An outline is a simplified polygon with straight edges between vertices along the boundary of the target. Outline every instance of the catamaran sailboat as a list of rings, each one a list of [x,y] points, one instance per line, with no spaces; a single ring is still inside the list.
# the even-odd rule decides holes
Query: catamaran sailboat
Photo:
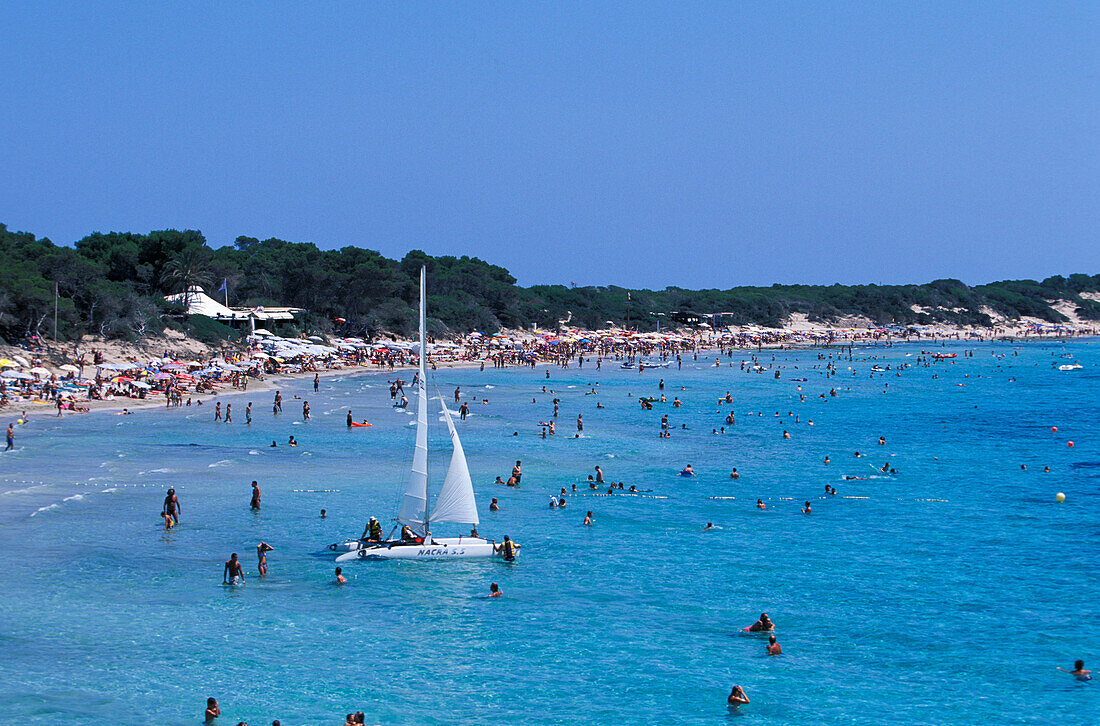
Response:
[[[476,526],[479,521],[471,477],[465,455],[450,413],[440,395],[443,417],[448,428],[453,450],[445,478],[433,507],[429,512],[428,469],[428,408],[425,343],[426,270],[422,267],[420,285],[419,348],[419,373],[416,383],[417,415],[416,440],[410,477],[400,505],[397,521],[413,532],[411,537],[385,541],[351,540],[331,545],[328,549],[342,553],[336,557],[336,563],[360,559],[437,559],[502,557],[509,558],[518,553],[518,546],[506,541],[503,547],[492,541],[478,536],[433,537],[429,526],[436,523],[460,523]]]

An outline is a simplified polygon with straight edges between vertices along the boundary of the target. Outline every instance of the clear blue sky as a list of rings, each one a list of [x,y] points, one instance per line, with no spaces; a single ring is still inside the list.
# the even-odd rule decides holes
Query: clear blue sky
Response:
[[[90,232],[198,228],[217,246],[243,235],[373,248],[393,257],[417,247],[434,254],[476,255],[509,268],[523,285],[543,282],[701,287],[780,283],[918,282],[953,276],[969,282],[1100,270],[1100,3],[716,3],[144,2],[7,2],[0,6],[0,222],[68,244]]]

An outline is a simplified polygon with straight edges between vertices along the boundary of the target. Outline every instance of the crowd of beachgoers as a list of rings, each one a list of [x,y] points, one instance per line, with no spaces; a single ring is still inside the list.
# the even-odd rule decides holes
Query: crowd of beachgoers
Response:
[[[29,406],[51,406],[58,414],[86,412],[94,408],[150,405],[182,405],[184,397],[244,390],[273,377],[337,371],[390,370],[417,364],[418,343],[391,338],[372,341],[354,338],[312,336],[287,339],[259,329],[238,344],[183,356],[165,351],[161,357],[143,359],[135,355],[108,355],[93,345],[66,349],[62,360],[33,345],[0,360],[0,408],[24,409]],[[1011,336],[1015,339],[1096,335],[1097,328],[1030,323],[1016,328],[962,330],[933,327],[910,327],[778,329],[748,328],[717,330],[702,328],[641,332],[618,328],[590,331],[573,328],[542,332],[506,331],[491,335],[476,331],[452,340],[437,340],[427,344],[430,365],[534,366],[540,363],[556,363],[582,353],[607,356],[666,358],[690,350],[800,346],[842,346],[913,341],[985,340]]]

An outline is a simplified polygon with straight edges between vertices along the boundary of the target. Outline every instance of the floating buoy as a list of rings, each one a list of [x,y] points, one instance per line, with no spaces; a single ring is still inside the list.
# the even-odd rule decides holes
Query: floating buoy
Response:
[[[1061,492],[1060,492],[1056,494],[1056,501],[1060,503],[1064,502],[1066,498],[1065,494]]]
[[[1074,443],[1073,441],[1069,441],[1068,440],[1067,445],[1069,448],[1073,448],[1074,447]]]
[[[1056,433],[1058,430],[1059,429],[1055,426],[1052,426],[1051,429],[1052,432]]]

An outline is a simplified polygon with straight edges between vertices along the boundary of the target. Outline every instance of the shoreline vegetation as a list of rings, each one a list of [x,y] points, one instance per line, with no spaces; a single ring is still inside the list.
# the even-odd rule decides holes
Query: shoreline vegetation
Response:
[[[398,261],[357,246],[324,251],[311,244],[241,236],[231,245],[212,248],[200,231],[158,230],[148,233],[94,233],[66,246],[0,225],[0,338],[15,344],[54,335],[60,340],[73,342],[89,334],[112,340],[137,341],[178,332],[209,345],[240,338],[240,332],[207,317],[186,314],[184,306],[164,298],[200,286],[222,298],[239,307],[292,306],[306,311],[285,333],[364,337],[410,336],[415,328],[418,272],[426,264],[431,284],[428,297],[430,335],[453,338],[474,331],[492,334],[502,330],[558,329],[564,325],[591,331],[612,327],[646,331],[661,327],[852,328],[933,326],[951,330],[1009,329],[1020,326],[1100,326],[1100,275],[1074,274],[1035,280],[1009,280],[971,286],[953,278],[907,285],[780,285],[701,290],[669,287],[659,291],[612,286],[518,285],[508,270],[477,258],[428,255],[415,249]]]

